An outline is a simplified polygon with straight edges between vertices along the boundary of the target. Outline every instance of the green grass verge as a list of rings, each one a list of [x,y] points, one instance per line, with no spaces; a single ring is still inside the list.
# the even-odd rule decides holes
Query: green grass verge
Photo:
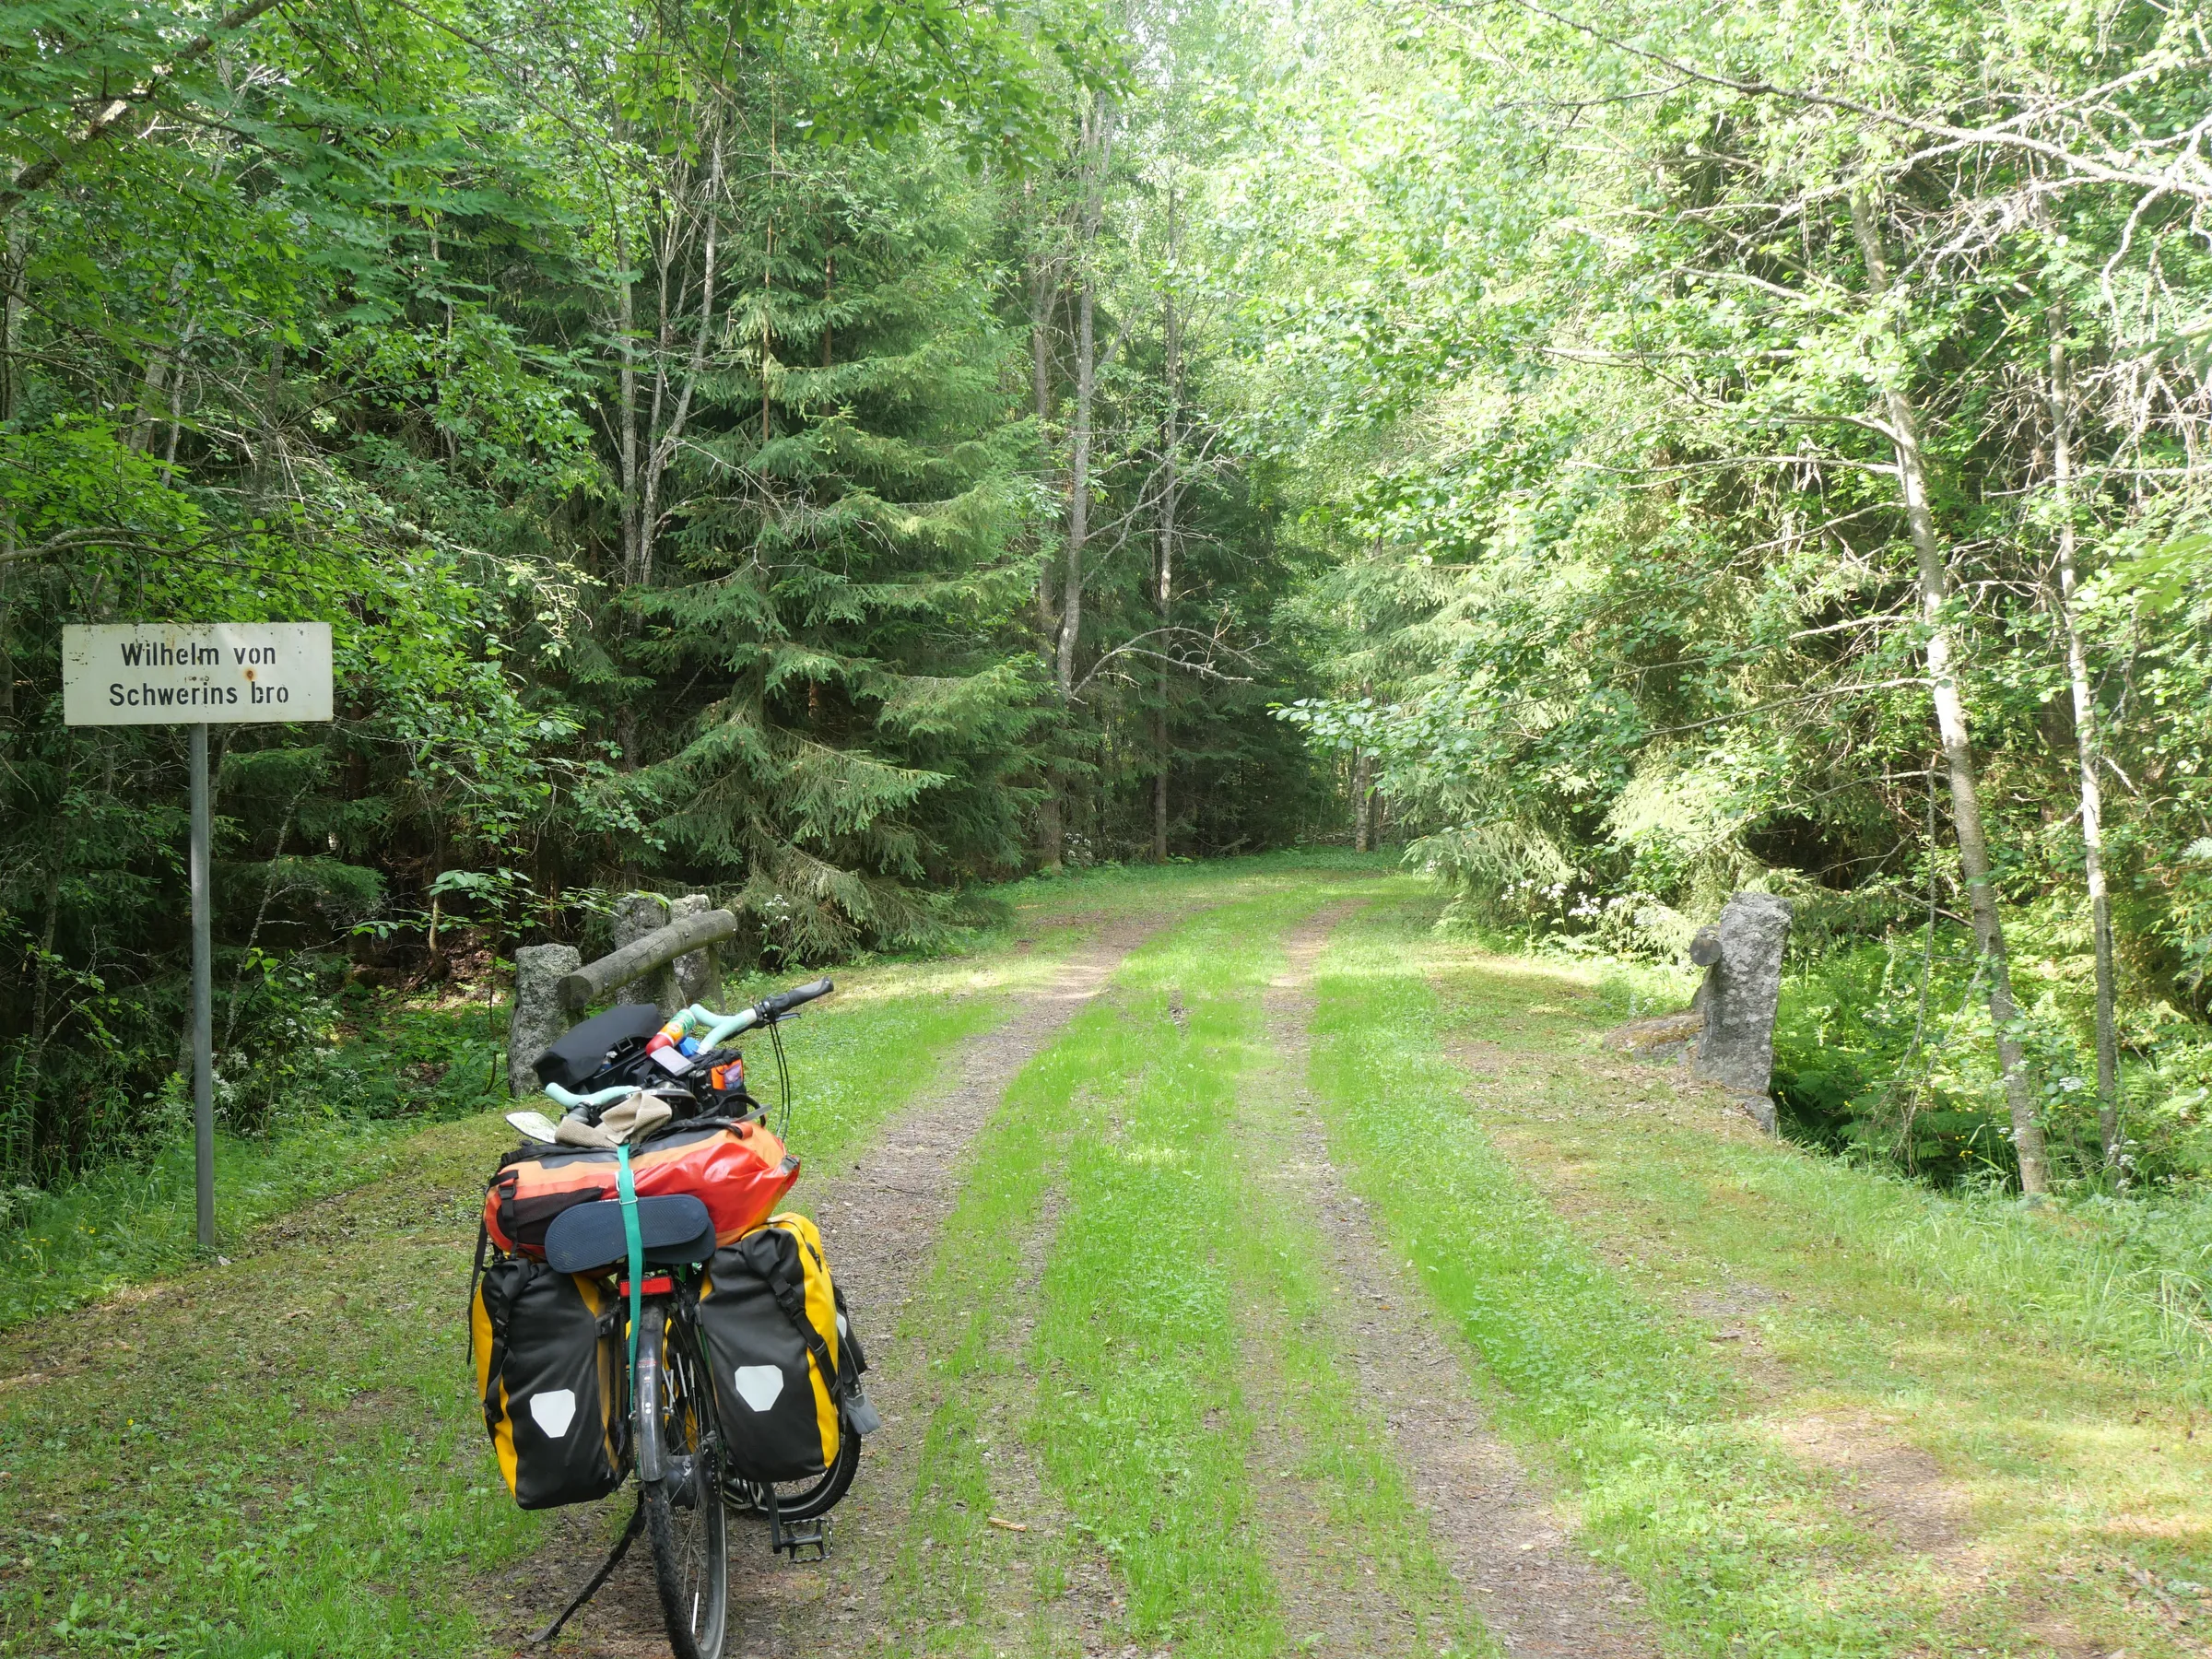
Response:
[[[0,1651],[12,1654],[147,1652],[222,1659],[320,1654],[454,1653],[472,1643],[475,1622],[459,1598],[440,1589],[525,1549],[535,1526],[505,1500],[467,1401],[459,1302],[481,1170],[506,1136],[476,1123],[421,1137],[408,1147],[411,1174],[300,1222],[290,1240],[155,1293],[88,1312],[32,1352],[0,1350],[0,1368],[37,1367],[0,1396]]]
[[[1693,1651],[1818,1653],[2087,1652],[2178,1653],[2160,1606],[2135,1595],[2132,1570],[2178,1586],[2207,1581],[2205,1453],[2190,1437],[2202,1378],[2172,1331],[2115,1284],[2112,1241],[2079,1218],[1940,1195],[1754,1135],[1743,1123],[1595,1050],[1594,1030],[1611,1017],[1584,970],[1496,958],[1428,936],[1432,901],[1414,898],[1353,925],[1324,978],[1315,1085],[1340,1112],[1336,1143],[1355,1182],[1465,1332],[1507,1434],[1555,1469],[1582,1504],[1585,1543],[1619,1559]],[[1882,1446],[1933,1453],[1932,1470],[1964,1504],[1958,1546],[1905,1548],[1846,1480],[1794,1453],[1794,1425],[1839,1419]],[[1491,1043],[1478,1081],[1442,1053],[1445,1032]],[[1740,1310],[1724,1322],[1706,1311],[1716,1294]],[[1724,1323],[1749,1335],[1709,1342]]]
[[[0,1343],[0,1654],[145,1651],[226,1659],[281,1655],[450,1655],[479,1645],[472,1582],[532,1547],[543,1519],[516,1512],[497,1474],[468,1388],[463,1301],[483,1180],[514,1134],[489,1113],[373,1147],[350,1168],[405,1172],[241,1242],[239,1259]],[[931,1081],[959,1041],[1005,1015],[998,980],[1031,968],[982,963],[864,972],[849,1004],[824,1003],[788,1039],[799,1101],[791,1140],[809,1164],[827,1169]]]
[[[317,1095],[284,1104],[261,1134],[241,1136],[218,1130],[214,1146],[218,1251],[233,1251],[253,1229],[306,1203],[392,1175],[401,1167],[396,1150],[431,1124],[465,1117],[503,1097],[502,1056],[485,1032],[504,1030],[504,1006],[488,1015],[481,1002],[433,1004],[372,994],[354,1006],[360,1030],[329,1053]],[[0,1331],[90,1301],[123,1287],[189,1266],[202,1258],[195,1242],[195,1189],[188,1098],[170,1107],[174,1131],[139,1162],[110,1161],[56,1192],[18,1189],[0,1209]]]

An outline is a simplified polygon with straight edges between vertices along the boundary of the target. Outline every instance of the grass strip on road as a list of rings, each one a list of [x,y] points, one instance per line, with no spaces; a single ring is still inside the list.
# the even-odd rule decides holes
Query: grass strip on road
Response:
[[[1065,1182],[1058,1231],[1047,1259],[1030,1362],[1039,1396],[1031,1432],[1053,1486],[1128,1585],[1127,1629],[1139,1643],[1171,1642],[1193,1654],[1272,1656],[1287,1650],[1265,1537],[1254,1527],[1248,1476],[1255,1422],[1237,1345],[1233,1265],[1241,1206],[1233,1128],[1241,1077],[1259,1059],[1259,988],[1285,928],[1325,895],[1312,883],[1203,914],[1126,964],[1120,1006],[1081,1030],[1054,1095],[1065,1123]]]
[[[1259,1000],[1287,926],[1346,888],[1306,881],[1211,911],[1132,955],[1102,998],[1019,1076],[983,1142],[908,1326],[928,1348],[935,1398],[915,1499],[914,1524],[889,1601],[905,1611],[898,1651],[964,1655],[1073,1652],[1069,1613],[1053,1606],[1077,1561],[1105,1559],[1120,1583],[1106,1643],[1224,1657],[1316,1651],[1345,1631],[1287,1627],[1283,1576],[1315,1569],[1269,1533],[1252,1485],[1265,1431],[1296,1447],[1295,1477],[1336,1531],[1329,1553],[1341,1579],[1294,1590],[1362,1598],[1359,1623],[1413,1630],[1425,1652],[1487,1654],[1496,1650],[1462,1609],[1379,1427],[1356,1402],[1357,1375],[1326,1313],[1336,1288],[1312,1269],[1312,1236],[1255,1182],[1236,1127],[1241,1092],[1275,1083]],[[993,1525],[1019,1488],[1003,1435],[1026,1414],[1028,1453],[1045,1472],[1053,1513],[1025,1535]]]
[[[1584,1542],[1620,1561],[1691,1651],[1801,1654],[1992,1653],[2124,1649],[2136,1657],[2187,1652],[2159,1599],[2131,1593],[2130,1567],[2165,1581],[2206,1582],[2206,1449],[2190,1439],[2189,1389],[2171,1375],[2122,1374],[2078,1343],[2065,1311],[1939,1294],[1925,1264],[1900,1264],[1886,1208],[1936,1209],[1950,1202],[1738,1129],[1706,1102],[1677,1100],[1671,1081],[1595,1052],[1594,972],[1496,957],[1428,935],[1434,900],[1409,888],[1405,902],[1354,922],[1323,974],[1314,1083],[1336,1118],[1339,1163],[1465,1334],[1507,1434],[1552,1468],[1582,1503]],[[1864,1481],[1806,1456],[1794,1424],[1858,1421],[1934,1458],[1971,1499],[1959,1537],[1901,1538]],[[1470,1077],[1439,1043],[1444,1031],[1486,1042],[1487,1077]],[[2006,1283],[2002,1250],[1959,1271],[1984,1286]],[[1971,1230],[1946,1234],[1956,1249],[1975,1248]]]
[[[1378,1402],[1366,1396],[1352,1350],[1351,1309],[1365,1288],[1341,1282],[1332,1268],[1324,1219],[1303,1206],[1308,1185],[1283,1180],[1280,1166],[1319,1154],[1322,1121],[1305,1108],[1305,1043],[1292,1039],[1248,1077],[1240,1100],[1241,1216],[1232,1255],[1240,1319],[1261,1432],[1288,1450],[1298,1492],[1282,1494],[1286,1510],[1300,1499],[1317,1513],[1306,1536],[1277,1524],[1275,1549],[1278,1573],[1296,1569],[1295,1551],[1316,1580],[1288,1599],[1309,1613],[1313,1629],[1290,1628],[1292,1648],[1325,1655],[1402,1653],[1500,1659],[1504,1651],[1469,1608],[1436,1547],[1408,1470],[1399,1463]]]
[[[1240,1207],[1230,1128],[1239,1074],[1254,1060],[1258,982],[1283,925],[1327,895],[1314,883],[1289,882],[1204,913],[1134,952],[1099,999],[1018,1077],[987,1132],[908,1324],[928,1354],[935,1399],[916,1490],[914,1523],[890,1600],[906,1609],[905,1651],[963,1654],[1065,1652],[1071,1632],[1052,1606],[1077,1560],[1103,1557],[1124,1592],[1106,1611],[1114,1644],[1171,1642],[1188,1653],[1260,1655],[1282,1651],[1283,1634],[1269,1562],[1251,1523],[1247,1466],[1253,1421],[1240,1384],[1230,1264]],[[991,1525],[1009,1485],[994,1435],[1026,1417],[1027,1454],[1041,1465],[1056,1512],[1025,1535]],[[993,1600],[1023,1574],[1035,1591],[1024,1607]],[[1025,1297],[1024,1277],[1041,1249],[1043,1272]]]

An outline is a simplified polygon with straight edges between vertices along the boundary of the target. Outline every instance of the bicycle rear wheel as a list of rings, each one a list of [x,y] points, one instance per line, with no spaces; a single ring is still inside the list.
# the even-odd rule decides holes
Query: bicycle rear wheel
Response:
[[[861,1437],[847,1425],[842,1429],[838,1457],[821,1475],[798,1480],[774,1483],[777,1513],[784,1524],[806,1521],[826,1513],[840,1501],[853,1482],[861,1454]],[[763,1515],[769,1512],[768,1488],[759,1482],[740,1479],[730,1482],[725,1488],[729,1503]]]
[[[669,1320],[667,1304],[657,1301],[644,1310],[640,1330],[637,1401],[640,1475],[656,1585],[675,1659],[721,1659],[726,1636],[728,1582],[726,1528],[712,1405],[689,1322]]]

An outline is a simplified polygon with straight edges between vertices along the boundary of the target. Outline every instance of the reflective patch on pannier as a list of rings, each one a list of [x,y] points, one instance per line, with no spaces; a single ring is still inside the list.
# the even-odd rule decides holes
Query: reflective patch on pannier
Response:
[[[547,1436],[557,1439],[564,1436],[575,1415],[576,1406],[575,1390],[564,1388],[535,1394],[528,1398],[529,1410],[534,1420]]]
[[[782,1392],[785,1373],[775,1365],[740,1365],[734,1369],[734,1382],[740,1400],[747,1407],[755,1412],[765,1412],[772,1407]]]
[[[478,1395],[500,1471],[519,1506],[528,1511],[585,1501],[605,1496],[618,1485],[625,1421],[620,1405],[623,1368],[613,1298],[596,1280],[559,1273],[527,1257],[488,1263],[472,1298],[471,1323]]]
[[[817,1229],[805,1217],[781,1214],[715,1253],[702,1285],[698,1315],[708,1350],[727,1461],[743,1477],[762,1482],[802,1480],[821,1475],[838,1457],[841,1433],[853,1430],[855,1405],[872,1427],[858,1382],[866,1364],[832,1283]]]

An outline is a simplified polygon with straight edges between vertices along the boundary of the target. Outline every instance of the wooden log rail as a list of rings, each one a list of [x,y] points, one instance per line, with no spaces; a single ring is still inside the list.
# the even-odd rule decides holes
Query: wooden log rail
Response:
[[[707,910],[668,924],[599,959],[562,976],[559,982],[559,1000],[566,1008],[576,1012],[621,986],[674,962],[679,957],[735,937],[738,925],[735,914],[726,910]]]
[[[582,963],[574,947],[560,945],[524,947],[515,951],[516,986],[510,1028],[509,1065],[511,1091],[519,1098],[538,1092],[535,1058],[575,1022],[575,1016],[587,1006],[637,981],[654,978],[653,999],[666,1017],[693,1002],[713,1003],[719,996],[719,972],[713,947],[735,936],[739,924],[731,911],[708,909],[705,898],[695,894],[671,901],[653,894],[631,894],[616,907],[616,949],[590,963]]]

